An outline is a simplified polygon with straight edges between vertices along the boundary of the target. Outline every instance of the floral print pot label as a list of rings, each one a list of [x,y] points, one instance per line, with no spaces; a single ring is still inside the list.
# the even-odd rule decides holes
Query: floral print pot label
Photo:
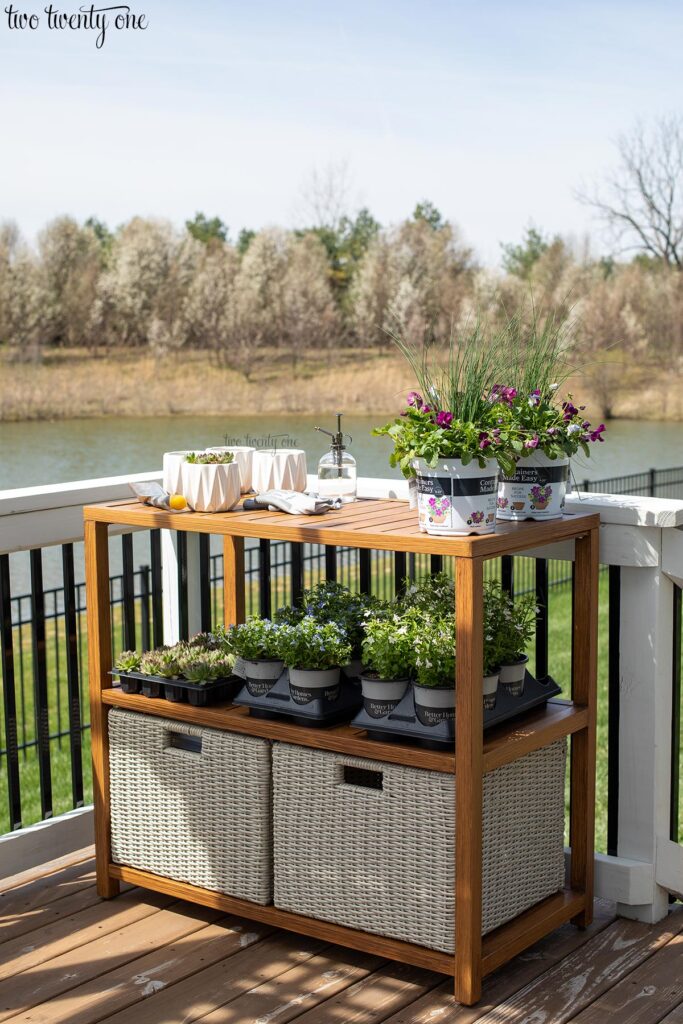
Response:
[[[495,520],[497,481],[497,475],[458,478],[442,476],[418,476],[418,486],[419,516],[422,523],[431,532],[438,532],[441,528],[446,534],[456,530],[465,533],[492,526]]]
[[[318,687],[305,687],[292,684],[290,680],[289,688],[290,690],[290,695],[295,703],[301,705],[309,704],[316,699],[322,698],[330,702],[334,702],[338,700],[340,693],[340,684],[338,683],[331,687],[322,688]]]
[[[416,717],[421,724],[430,727],[435,726],[444,721],[455,721],[455,707],[445,708],[435,708],[422,706],[416,702],[415,707]]]
[[[564,507],[570,466],[566,463],[554,466],[518,466],[514,475],[502,477],[498,490],[497,505],[498,514],[503,518],[514,517],[533,516],[538,513],[554,516],[560,515]]]

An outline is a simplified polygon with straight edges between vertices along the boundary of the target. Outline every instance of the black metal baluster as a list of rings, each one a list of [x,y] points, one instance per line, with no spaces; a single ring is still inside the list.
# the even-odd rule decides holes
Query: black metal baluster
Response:
[[[430,572],[432,575],[441,572],[443,569],[443,556],[431,554],[430,559]]]
[[[270,541],[267,539],[260,539],[259,544],[259,613],[262,618],[270,618],[271,614],[271,556]]]
[[[0,559],[0,656],[2,668],[2,682],[4,718],[10,830],[22,828],[21,799],[18,748],[17,721],[11,599],[9,554],[1,554]]]
[[[140,595],[141,623],[141,647],[144,652],[150,650],[150,567],[143,564],[140,568]]]
[[[150,535],[151,580],[152,598],[152,632],[153,644],[155,648],[161,646],[163,642],[163,612],[162,587],[161,534],[159,530],[152,530]]]
[[[67,680],[69,717],[69,732],[73,807],[82,807],[84,803],[84,793],[82,763],[82,729],[78,651],[77,612],[73,544],[64,544],[62,548],[62,568],[63,574]]]
[[[367,549],[359,549],[359,592],[366,594],[371,594],[371,551]]]
[[[416,557],[415,553],[410,552],[408,558],[408,578],[412,581],[414,581],[416,577]]]
[[[177,541],[177,564],[178,586],[179,618],[179,632],[181,641],[189,639],[189,619],[187,541],[187,533],[178,531],[176,535]]]
[[[673,656],[672,679],[672,719],[671,750],[670,839],[676,844],[679,840],[680,765],[681,729],[681,687],[682,627],[682,598],[683,592],[680,587],[674,585],[673,604]]]
[[[620,616],[621,572],[619,566],[609,566],[608,662],[608,749],[607,753],[608,769],[607,810],[607,853],[612,856],[617,856],[618,844],[619,782],[620,671]]]
[[[292,543],[291,548],[291,598],[293,604],[297,603],[301,597],[304,587],[303,554],[303,545],[300,543]]]
[[[41,808],[43,820],[52,817],[52,789],[50,755],[50,738],[45,625],[45,607],[42,566],[42,549],[32,549],[30,553],[31,586],[32,638],[35,723],[39,765]]]
[[[122,610],[123,636],[123,645],[126,650],[134,650],[136,646],[135,595],[133,540],[132,534],[124,534],[121,539],[122,543],[122,565],[123,569],[122,590],[123,605]]]
[[[200,620],[202,632],[209,632],[212,627],[211,604],[210,561],[210,536],[206,534],[199,534],[199,561],[200,583]]]
[[[54,631],[55,681],[55,706],[57,718],[57,741],[58,749],[62,750],[62,738],[63,734],[62,723],[62,675],[61,666],[60,637],[58,625],[58,611],[57,590],[55,589],[49,592],[52,599],[52,612],[49,617],[52,622],[52,627]]]
[[[548,567],[546,559],[537,559],[535,569],[535,579],[536,601],[538,609],[536,616],[536,676],[539,681],[544,681],[548,676]]]
[[[514,560],[513,556],[507,555],[501,556],[501,584],[502,588],[510,597],[514,597]]]
[[[394,552],[394,590],[397,597],[401,595],[404,591],[407,572],[407,560],[405,552]]]
[[[325,557],[325,578],[329,581],[337,581],[337,547],[330,545],[326,545],[324,549]]]

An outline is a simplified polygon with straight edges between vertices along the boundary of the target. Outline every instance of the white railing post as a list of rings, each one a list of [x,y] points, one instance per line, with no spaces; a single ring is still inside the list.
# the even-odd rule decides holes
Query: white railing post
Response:
[[[161,530],[162,558],[162,590],[164,643],[170,645],[180,641],[180,617],[178,539],[178,531]],[[187,554],[187,588],[189,637],[201,631],[201,592],[199,534],[186,534]]]

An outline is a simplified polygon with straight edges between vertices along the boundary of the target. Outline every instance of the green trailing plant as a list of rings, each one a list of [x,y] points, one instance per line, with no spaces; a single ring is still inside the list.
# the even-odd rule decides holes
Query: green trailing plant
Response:
[[[210,465],[224,465],[231,464],[234,460],[234,454],[231,452],[194,452],[186,455],[185,460],[187,464]]]
[[[249,619],[245,623],[234,626],[227,630],[225,634],[226,645],[231,652],[245,660],[252,661],[274,659],[280,659],[279,648],[279,640],[282,626],[270,620],[254,617]]]
[[[439,688],[455,688],[455,655],[456,645],[454,616],[445,617],[430,615],[422,615],[415,637],[415,653],[416,681],[420,686]]]
[[[415,674],[416,666],[416,641],[420,623],[419,615],[409,612],[401,614],[397,611],[392,615],[368,620],[365,629],[365,638],[362,645],[362,651],[364,674],[369,673],[384,681],[412,678]]]
[[[352,656],[352,648],[344,629],[335,622],[321,622],[307,614],[298,624],[281,626],[278,639],[278,652],[287,667],[306,670],[322,670],[347,664]]]
[[[140,666],[142,656],[136,651],[122,651],[118,656],[113,666],[115,671],[128,672],[137,671]]]

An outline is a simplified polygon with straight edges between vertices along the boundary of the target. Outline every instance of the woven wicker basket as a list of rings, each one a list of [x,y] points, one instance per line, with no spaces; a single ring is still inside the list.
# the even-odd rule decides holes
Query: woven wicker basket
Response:
[[[109,713],[112,857],[113,861],[263,904],[272,902],[271,750],[267,741],[115,709]]]
[[[454,951],[454,831],[455,791],[454,776],[275,743],[273,754],[275,877],[275,905],[283,909],[448,952]],[[483,845],[483,933],[490,931],[564,886],[564,791],[566,744],[563,739],[486,775],[484,784]]]

